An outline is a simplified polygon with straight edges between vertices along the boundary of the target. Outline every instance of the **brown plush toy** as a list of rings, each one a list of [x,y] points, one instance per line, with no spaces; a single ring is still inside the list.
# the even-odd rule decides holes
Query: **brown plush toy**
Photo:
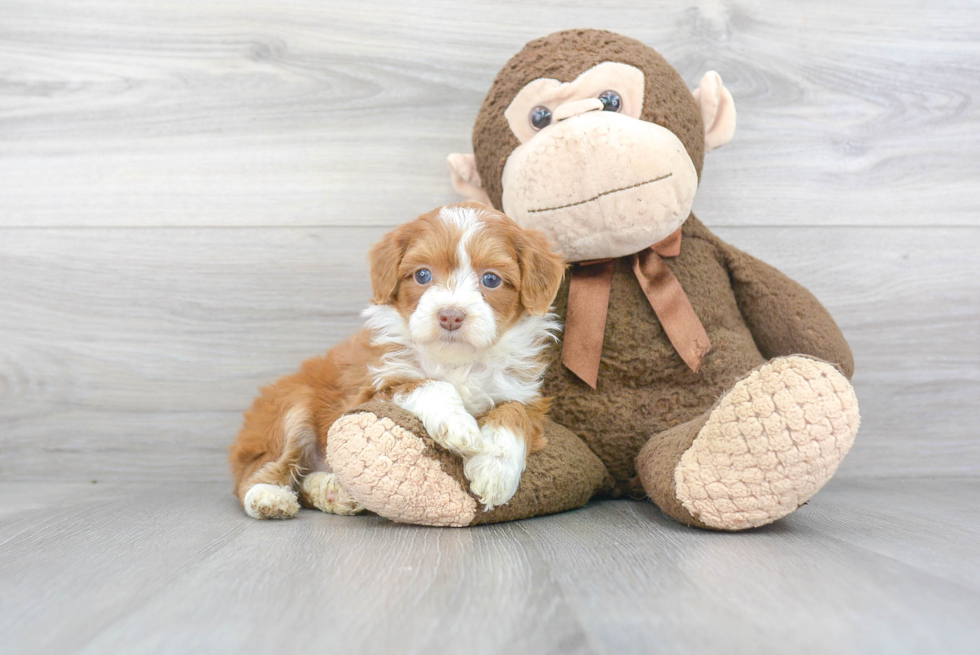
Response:
[[[850,349],[830,315],[808,291],[773,268],[723,242],[690,213],[705,152],[728,142],[735,131],[734,103],[717,73],[708,72],[692,94],[676,71],[654,50],[632,39],[599,30],[564,31],[530,42],[500,71],[477,117],[473,136],[474,154],[449,156],[455,187],[470,198],[501,209],[523,226],[544,231],[572,266],[554,307],[566,325],[563,343],[556,345],[543,391],[554,399],[546,449],[530,456],[517,493],[509,503],[486,513],[469,492],[460,461],[434,444],[416,419],[393,405],[373,401],[341,418],[330,431],[326,457],[346,490],[364,507],[393,520],[420,524],[461,526],[523,518],[579,507],[597,494],[648,496],[668,515],[684,523],[710,529],[737,530],[768,524],[796,510],[825,484],[850,448],[859,425],[857,400],[848,379],[854,370]]]

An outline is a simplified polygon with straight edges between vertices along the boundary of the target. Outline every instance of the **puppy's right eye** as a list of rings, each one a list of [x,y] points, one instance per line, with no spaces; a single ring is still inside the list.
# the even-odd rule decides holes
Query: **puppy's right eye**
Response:
[[[417,283],[421,285],[425,285],[432,281],[432,276],[431,272],[427,269],[422,268],[416,271],[414,275],[414,278]]]
[[[488,272],[483,275],[482,280],[482,284],[488,288],[493,289],[499,287],[502,281],[500,277],[494,273]]]

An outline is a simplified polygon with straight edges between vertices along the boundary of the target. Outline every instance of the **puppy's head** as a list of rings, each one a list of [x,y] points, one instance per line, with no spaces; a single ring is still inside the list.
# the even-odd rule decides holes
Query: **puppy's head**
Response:
[[[522,229],[504,214],[478,203],[460,203],[433,210],[387,234],[370,252],[373,303],[393,307],[404,321],[414,342],[449,352],[465,353],[486,350],[505,332],[526,314],[545,315],[553,301],[562,279],[565,266],[560,256],[554,253],[542,233]]]

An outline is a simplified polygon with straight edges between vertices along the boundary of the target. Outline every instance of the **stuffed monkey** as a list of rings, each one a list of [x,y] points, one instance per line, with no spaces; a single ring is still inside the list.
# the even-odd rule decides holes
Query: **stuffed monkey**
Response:
[[[553,398],[547,448],[530,456],[517,493],[508,504],[487,512],[469,492],[460,461],[438,447],[414,418],[393,405],[373,401],[342,417],[330,430],[326,458],[349,493],[366,508],[394,521],[459,526],[523,518],[575,508],[598,494],[648,497],[676,521],[703,528],[733,531],[764,525],[795,511],[828,481],[850,448],[859,426],[858,404],[850,384],[854,361],[848,345],[829,313],[806,289],[771,267],[717,238],[691,212],[705,153],[730,141],[735,129],[734,100],[716,72],[706,73],[692,94],[678,73],[655,50],[635,40],[601,30],[570,30],[529,42],[498,74],[480,110],[473,133],[474,154],[448,157],[455,188],[466,196],[504,211],[522,226],[542,230],[571,265],[554,307],[566,326],[562,343],[555,345],[543,392]],[[421,457],[430,464],[416,471]]]

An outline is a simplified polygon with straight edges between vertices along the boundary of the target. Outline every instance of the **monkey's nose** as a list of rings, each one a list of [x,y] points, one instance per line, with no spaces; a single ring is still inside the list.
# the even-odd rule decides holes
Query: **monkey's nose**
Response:
[[[597,98],[587,98],[565,103],[556,108],[553,114],[553,120],[557,122],[591,111],[603,110],[603,102]]]
[[[451,332],[460,328],[466,316],[464,312],[456,308],[451,307],[441,310],[438,317],[441,329],[442,328]]]

